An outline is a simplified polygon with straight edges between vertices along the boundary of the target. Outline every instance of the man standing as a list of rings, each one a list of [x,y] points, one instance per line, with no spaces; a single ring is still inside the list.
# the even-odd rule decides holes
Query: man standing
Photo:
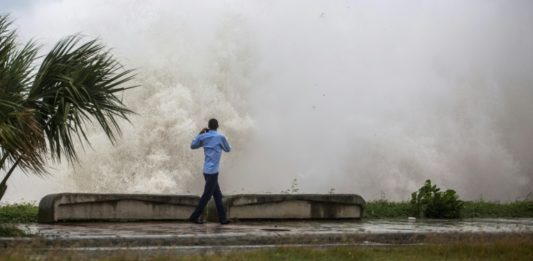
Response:
[[[222,224],[230,224],[229,220],[227,220],[222,200],[222,194],[218,182],[219,166],[222,150],[226,152],[230,152],[231,148],[224,136],[217,132],[218,126],[218,121],[215,119],[210,119],[208,123],[208,129],[204,128],[196,137],[192,142],[191,149],[204,148],[205,159],[203,169],[203,173],[205,181],[205,185],[203,193],[197,207],[190,217],[190,221],[197,224],[202,224],[203,222],[200,217],[205,207],[212,196],[214,197],[218,215],[219,222]]]

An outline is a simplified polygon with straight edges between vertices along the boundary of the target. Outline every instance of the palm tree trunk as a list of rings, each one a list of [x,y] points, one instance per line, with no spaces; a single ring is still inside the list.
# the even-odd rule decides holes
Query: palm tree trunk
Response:
[[[16,162],[13,164],[0,184],[0,200],[2,199],[4,194],[7,189],[7,181],[19,163],[21,159],[22,158],[18,158]],[[5,162],[5,158],[2,159],[2,165],[4,160]]]

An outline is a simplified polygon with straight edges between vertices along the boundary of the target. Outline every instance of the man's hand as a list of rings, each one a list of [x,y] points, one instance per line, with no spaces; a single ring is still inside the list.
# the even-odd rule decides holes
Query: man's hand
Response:
[[[200,132],[199,134],[203,134],[207,132],[208,132],[208,128],[203,128]]]

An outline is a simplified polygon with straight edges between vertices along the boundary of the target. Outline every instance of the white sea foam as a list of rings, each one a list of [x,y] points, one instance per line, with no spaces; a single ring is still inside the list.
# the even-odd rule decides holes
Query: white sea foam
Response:
[[[213,1],[51,1],[37,1],[11,12],[24,38],[34,37],[45,44],[44,49],[61,37],[75,32],[100,37],[126,66],[137,68],[139,88],[125,93],[124,100],[138,115],[132,117],[132,124],[123,123],[124,137],[113,148],[98,129],[90,131],[94,150],[87,149],[80,166],[59,168],[70,190],[98,192],[200,193],[202,152],[189,150],[190,140],[212,116],[220,119],[221,129],[235,149],[222,157],[221,183],[226,193],[257,192],[279,192],[288,188],[296,177],[300,192],[326,192],[333,188],[336,192],[359,193],[367,198],[405,199],[428,178],[445,188],[456,188],[462,197],[507,200],[523,197],[533,188],[533,117],[533,51],[533,4],[529,1]]]

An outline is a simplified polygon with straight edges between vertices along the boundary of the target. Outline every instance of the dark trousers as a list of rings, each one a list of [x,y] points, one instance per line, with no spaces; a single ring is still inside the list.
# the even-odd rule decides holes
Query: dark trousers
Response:
[[[222,199],[222,194],[218,182],[218,173],[214,174],[204,174],[205,184],[204,190],[197,207],[196,207],[195,211],[191,214],[190,219],[194,220],[198,220],[204,209],[207,204],[212,197],[214,197],[215,203],[217,210],[218,218],[220,222],[226,220],[226,215],[223,204]]]

